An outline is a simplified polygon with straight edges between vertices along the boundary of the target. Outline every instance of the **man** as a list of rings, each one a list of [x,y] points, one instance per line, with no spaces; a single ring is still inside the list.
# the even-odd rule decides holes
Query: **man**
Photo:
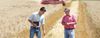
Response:
[[[75,26],[76,22],[74,15],[70,15],[70,10],[66,8],[65,7],[64,13],[65,11],[65,16],[63,16],[62,23],[63,26],[64,24],[64,34],[65,38],[75,38],[74,31],[76,24]]]
[[[35,12],[30,16],[28,20],[30,23],[31,24],[30,29],[30,38],[33,38],[35,33],[37,34],[35,35],[39,38],[41,38],[41,34],[40,27],[41,25],[44,32],[43,24],[44,25],[45,24],[45,20],[43,15],[46,11],[45,7],[41,7],[39,11],[40,12]]]

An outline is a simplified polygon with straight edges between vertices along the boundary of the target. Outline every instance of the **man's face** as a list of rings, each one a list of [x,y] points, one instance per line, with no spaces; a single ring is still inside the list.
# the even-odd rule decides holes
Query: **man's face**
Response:
[[[47,11],[40,11],[40,14],[42,15]]]
[[[65,11],[65,14],[68,15],[69,15],[69,11]]]

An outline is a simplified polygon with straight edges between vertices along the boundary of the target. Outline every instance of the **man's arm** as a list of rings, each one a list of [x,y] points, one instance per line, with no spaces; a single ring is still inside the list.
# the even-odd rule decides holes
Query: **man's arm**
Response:
[[[43,35],[45,35],[45,29],[44,24],[45,26],[45,19],[43,15],[41,26],[42,24]]]
[[[69,25],[64,21],[66,21],[65,16],[64,16],[61,23],[63,24],[61,25]]]
[[[33,17],[34,19],[34,14],[32,14],[28,19],[28,21],[33,25],[31,26],[36,27],[36,23],[35,25],[32,20],[34,20]]]
[[[44,24],[42,24],[43,35],[45,35]]]
[[[32,24],[33,24],[31,20],[28,19],[28,21]]]
[[[72,24],[76,24],[76,22],[70,22],[65,24],[68,24],[66,25]]]
[[[72,24],[77,24],[76,21],[75,16],[72,16],[73,21],[66,24],[69,24],[67,25]]]
[[[32,27],[36,27],[36,23],[35,25],[31,20],[28,19],[28,21],[34,26]]]

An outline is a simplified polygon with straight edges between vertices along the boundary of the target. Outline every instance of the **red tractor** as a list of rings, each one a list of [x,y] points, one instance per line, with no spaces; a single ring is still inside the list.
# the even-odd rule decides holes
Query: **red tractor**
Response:
[[[64,0],[42,0],[41,3],[42,4],[63,4],[64,7],[65,5],[65,4]]]

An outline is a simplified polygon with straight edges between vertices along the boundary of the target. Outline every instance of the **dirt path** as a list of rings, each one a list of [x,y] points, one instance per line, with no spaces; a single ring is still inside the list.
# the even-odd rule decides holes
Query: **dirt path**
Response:
[[[86,24],[86,16],[84,12],[86,11],[84,11],[85,9],[85,8],[84,4],[80,2],[79,5],[79,9],[78,18],[78,22],[76,30],[76,38],[88,38],[88,35],[86,30],[87,30],[86,26],[85,22]]]
[[[63,35],[63,30],[64,30],[62,25],[59,23],[61,23],[61,19],[59,19],[55,24],[53,27],[53,29],[52,29],[48,32],[44,38],[63,38],[64,34]]]

